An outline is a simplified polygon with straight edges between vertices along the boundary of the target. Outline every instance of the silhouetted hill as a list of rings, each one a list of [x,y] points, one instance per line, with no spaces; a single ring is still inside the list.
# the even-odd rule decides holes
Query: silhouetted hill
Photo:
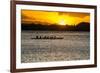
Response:
[[[83,31],[90,31],[90,23],[84,22],[79,23],[76,27],[78,29],[76,30]]]
[[[21,27],[22,30],[45,30],[50,31],[48,30],[55,31],[89,31],[90,29],[90,24],[85,22],[82,22],[80,23],[76,26],[72,26],[66,25],[64,26],[55,24],[49,25],[45,25],[41,24],[43,25],[39,24],[33,24],[35,23],[29,24],[22,24]]]

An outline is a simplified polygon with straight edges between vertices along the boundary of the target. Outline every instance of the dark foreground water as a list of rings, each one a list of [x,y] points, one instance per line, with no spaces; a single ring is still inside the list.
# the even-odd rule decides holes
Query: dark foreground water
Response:
[[[90,42],[89,44],[90,40],[90,36],[89,32],[72,32],[66,31],[68,32],[62,31],[22,31],[21,36],[21,62],[24,63],[40,62],[56,61],[62,61],[77,60],[85,60],[89,59],[90,55]],[[31,39],[34,38],[37,36],[52,36],[63,37],[63,39]]]

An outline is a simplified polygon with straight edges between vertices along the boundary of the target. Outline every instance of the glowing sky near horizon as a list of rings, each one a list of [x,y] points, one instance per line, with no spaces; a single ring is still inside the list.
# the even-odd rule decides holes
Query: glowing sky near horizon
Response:
[[[34,23],[35,24],[50,25],[54,24],[59,25],[76,25],[80,23],[81,22],[86,22],[90,23],[90,14],[89,13],[85,13],[73,12],[58,12],[54,11],[56,12],[52,11],[54,12],[50,11],[41,11],[27,10],[21,10],[21,22],[27,24]]]

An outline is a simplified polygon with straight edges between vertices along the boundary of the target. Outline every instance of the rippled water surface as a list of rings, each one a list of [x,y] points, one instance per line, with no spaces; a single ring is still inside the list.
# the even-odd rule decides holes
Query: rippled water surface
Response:
[[[89,32],[79,32],[63,31],[22,31],[21,36],[21,62],[24,63],[40,62],[56,61],[62,61],[77,60],[84,60],[89,59],[90,55],[89,57],[90,53],[90,36]],[[63,39],[31,39],[34,38],[37,36],[46,36],[51,37],[49,36],[63,37]]]

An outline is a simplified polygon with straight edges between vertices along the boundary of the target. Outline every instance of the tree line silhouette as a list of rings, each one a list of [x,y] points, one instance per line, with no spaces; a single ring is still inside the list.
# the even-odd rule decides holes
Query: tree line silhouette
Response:
[[[64,25],[60,25],[54,24],[50,25],[36,24],[33,23],[29,24],[22,23],[21,25],[21,29],[24,30],[37,30],[44,31],[42,30],[47,31],[90,31],[90,23],[84,22],[82,22],[77,25],[72,25],[74,26],[70,25],[66,25],[62,26]]]

